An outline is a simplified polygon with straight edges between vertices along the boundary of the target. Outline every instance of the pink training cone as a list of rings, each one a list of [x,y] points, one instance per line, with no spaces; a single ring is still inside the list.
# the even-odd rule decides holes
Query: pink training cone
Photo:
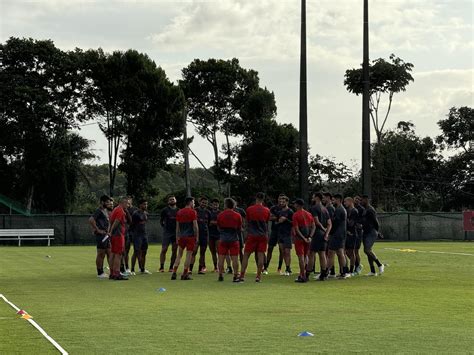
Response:
[[[19,310],[17,313],[17,314],[22,315],[23,315],[28,313],[23,310]]]

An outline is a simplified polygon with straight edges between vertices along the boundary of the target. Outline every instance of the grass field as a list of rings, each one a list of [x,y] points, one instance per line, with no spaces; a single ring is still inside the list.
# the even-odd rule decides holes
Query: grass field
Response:
[[[217,283],[215,274],[195,275],[193,281],[171,281],[169,274],[138,275],[125,282],[97,280],[94,269],[95,247],[0,247],[0,293],[33,316],[35,321],[71,354],[92,353],[309,353],[319,352],[422,353],[459,353],[474,352],[474,243],[413,243],[377,243],[375,250],[380,259],[389,265],[384,275],[376,278],[358,277],[346,280],[335,280],[321,283],[295,284],[292,278],[276,275],[274,266],[261,284],[255,284],[250,271],[245,284],[233,284],[229,276],[224,283]],[[0,300],[0,354],[21,353],[57,353],[54,347],[26,321],[20,318],[10,306]],[[152,246],[149,252],[149,270],[156,271],[158,264],[159,246]],[[385,248],[445,252],[439,253],[402,252]],[[296,335],[305,330],[314,333],[314,337],[301,338]],[[161,287],[166,288],[167,292],[156,292]],[[369,269],[364,258],[365,272]],[[463,253],[471,255],[443,254]],[[294,258],[293,269],[297,266]]]

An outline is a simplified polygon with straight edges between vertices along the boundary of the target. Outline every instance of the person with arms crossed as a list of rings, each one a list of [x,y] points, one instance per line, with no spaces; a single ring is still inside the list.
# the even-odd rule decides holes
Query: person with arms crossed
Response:
[[[313,204],[310,211],[313,217],[315,223],[316,229],[314,237],[312,239],[310,247],[310,253],[308,267],[308,271],[312,271],[314,268],[316,253],[319,257],[320,267],[320,271],[319,275],[314,277],[319,281],[323,281],[327,279],[327,258],[326,253],[327,247],[327,243],[332,226],[332,222],[330,218],[328,210],[322,204],[323,195],[320,193],[313,193]],[[310,276],[307,272],[307,278]]]
[[[217,217],[220,212],[219,207],[219,200],[214,198],[211,202],[210,216],[209,229],[209,249],[211,253],[212,258],[214,267],[214,272],[218,272],[217,265],[217,249],[219,241],[220,235],[219,237],[219,232],[217,226]]]
[[[127,197],[120,198],[118,206],[113,210],[110,216],[110,223],[108,233],[110,235],[111,243],[111,250],[112,254],[110,262],[111,264],[111,270],[109,279],[116,280],[128,280],[127,277],[120,274],[120,266],[123,254],[125,250],[125,236],[127,219],[126,221],[126,210],[130,205],[129,201]]]
[[[189,274],[189,268],[192,256],[197,240],[199,234],[199,230],[197,220],[197,214],[194,208],[194,197],[187,197],[185,200],[185,207],[177,212],[176,219],[177,222],[176,227],[176,232],[178,248],[178,252],[173,269],[171,280],[176,280],[177,276],[177,272],[180,262],[185,249],[186,253],[183,272],[181,276],[181,280],[193,280]]]
[[[268,239],[268,222],[270,218],[270,210],[266,207],[262,205],[265,197],[264,193],[260,192],[256,194],[256,200],[255,204],[247,208],[246,212],[247,218],[247,238],[244,249],[244,256],[242,262],[242,269],[240,279],[243,283],[245,279],[245,273],[247,268],[250,255],[255,252],[257,255],[258,264],[257,271],[256,282],[261,282],[261,276],[264,265],[264,256],[267,249]]]
[[[199,233],[199,239],[193,252],[190,268],[190,272],[191,274],[194,265],[198,249],[200,250],[199,259],[199,265],[198,274],[205,274],[207,270],[206,268],[205,259],[209,236],[209,225],[211,216],[208,207],[208,201],[207,197],[202,196],[199,201],[199,205],[196,209],[198,221]]]
[[[335,210],[333,219],[332,232],[329,237],[328,246],[329,251],[328,256],[328,265],[334,265],[334,256],[337,255],[339,263],[340,273],[339,277],[344,279],[351,276],[348,273],[348,269],[346,265],[346,259],[344,251],[344,247],[346,235],[346,231],[347,215],[346,211],[342,205],[342,195],[338,194],[334,195],[335,203]]]
[[[132,267],[131,274],[135,275],[134,267],[135,265],[135,261],[137,259],[141,274],[150,274],[152,273],[145,268],[147,251],[148,249],[148,239],[146,231],[146,224],[148,220],[148,211],[147,213],[148,203],[146,199],[140,199],[139,202],[139,208],[133,213],[132,218],[132,223],[134,226],[133,243],[134,249],[134,253],[132,257]]]
[[[108,233],[109,223],[109,213],[112,209],[113,205],[111,198],[106,195],[100,196],[100,206],[89,219],[89,224],[91,225],[96,240],[97,252],[96,259],[97,277],[101,279],[105,279],[109,276],[104,272],[103,266],[105,257],[107,256],[107,260],[110,268],[111,245]]]
[[[356,258],[355,251],[357,239],[357,232],[356,225],[358,218],[358,214],[357,210],[354,205],[354,200],[350,197],[346,197],[344,200],[344,205],[346,209],[347,215],[347,234],[345,244],[345,252],[350,261],[350,267],[349,271],[351,275],[354,273],[355,267]]]
[[[288,207],[289,199],[287,196],[281,196],[280,199],[281,202],[280,205],[281,208],[278,213],[276,222],[278,225],[277,231],[278,241],[280,252],[283,256],[284,261],[286,266],[286,271],[282,274],[289,277],[292,273],[291,266],[292,232],[292,228],[293,211]]]
[[[170,195],[167,200],[168,206],[164,208],[161,212],[160,219],[160,223],[162,227],[163,235],[162,243],[162,247],[160,255],[160,265],[159,272],[164,272],[164,268],[165,264],[167,251],[171,244],[172,250],[171,259],[170,263],[169,272],[173,272],[173,267],[176,257],[177,250],[176,235],[176,215],[178,211],[176,198],[174,195]]]
[[[239,232],[242,228],[242,218],[240,214],[234,210],[236,204],[234,200],[230,198],[226,198],[224,201],[224,206],[225,208],[223,212],[219,213],[217,220],[217,224],[220,234],[220,238],[218,246],[218,264],[219,274],[218,281],[224,281],[224,262],[227,256],[229,255],[231,259],[234,273],[233,282],[240,282],[239,273],[239,259],[238,261],[240,247],[239,242]]]

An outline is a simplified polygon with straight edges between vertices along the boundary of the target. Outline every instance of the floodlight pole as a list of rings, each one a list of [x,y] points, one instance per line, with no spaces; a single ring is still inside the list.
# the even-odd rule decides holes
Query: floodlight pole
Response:
[[[191,196],[190,174],[189,173],[190,168],[189,165],[189,152],[188,148],[187,129],[187,116],[186,103],[183,108],[183,139],[184,149],[183,149],[185,168],[185,180],[186,192],[186,196]]]
[[[363,84],[362,107],[362,184],[363,194],[367,194],[371,197],[371,182],[370,159],[371,161],[370,152],[370,114],[369,101],[370,95],[369,88],[370,90],[369,67],[369,29],[368,0],[364,0],[363,29]]]
[[[300,90],[299,113],[299,192],[301,197],[307,202],[309,194],[308,191],[308,158],[307,109],[307,78],[306,45],[306,0],[301,0],[301,42],[300,65]]]

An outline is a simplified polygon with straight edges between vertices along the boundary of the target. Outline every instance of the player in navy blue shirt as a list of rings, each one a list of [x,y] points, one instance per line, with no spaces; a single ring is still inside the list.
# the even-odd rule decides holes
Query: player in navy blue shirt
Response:
[[[166,257],[166,253],[170,244],[172,247],[172,252],[170,264],[169,272],[173,272],[173,266],[176,258],[177,250],[178,246],[176,242],[176,216],[178,209],[176,205],[177,203],[175,196],[171,195],[172,196],[168,196],[168,206],[163,209],[161,213],[160,219],[160,223],[162,227],[163,232],[162,247],[160,255],[160,267],[159,272],[164,272],[164,268]]]
[[[191,262],[190,267],[190,273],[192,273],[193,267],[198,250],[200,250],[199,257],[199,265],[198,274],[205,274],[207,270],[205,262],[205,256],[208,244],[209,232],[209,225],[211,217],[210,212],[208,208],[208,201],[207,197],[202,196],[199,200],[199,205],[196,209],[197,214],[199,231],[199,235],[198,242],[193,253]]]

